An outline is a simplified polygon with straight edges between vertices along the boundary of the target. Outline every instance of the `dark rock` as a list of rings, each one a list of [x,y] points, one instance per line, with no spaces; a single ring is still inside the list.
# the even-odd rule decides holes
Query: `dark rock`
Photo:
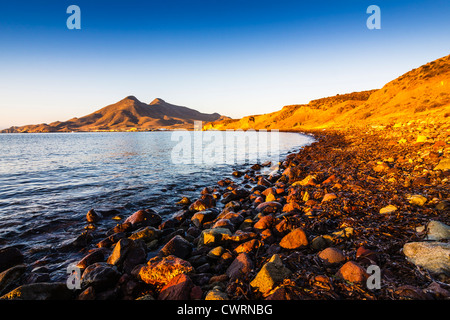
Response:
[[[6,270],[0,273],[0,296],[12,289],[14,285],[18,284],[18,282],[21,276],[25,273],[26,269],[26,265],[21,264],[23,265],[17,265]]]
[[[23,263],[24,259],[24,257],[20,251],[16,248],[12,247],[10,247],[6,248],[0,249],[0,272],[1,272],[13,266]]]
[[[162,222],[162,218],[154,211],[151,209],[147,209],[143,210],[138,210],[138,211],[134,213],[125,220],[125,223],[130,222],[133,226],[133,228],[136,228],[146,226],[156,227]]]
[[[116,267],[110,264],[102,262],[97,262],[87,267],[84,271],[81,278],[81,287],[84,289],[92,285],[96,290],[101,291],[114,286],[119,279],[120,278],[120,274]]]
[[[0,297],[0,299],[9,300],[67,300],[72,298],[72,292],[67,287],[66,283],[54,282],[56,283],[35,283],[23,285],[19,287]]]
[[[232,280],[237,279],[243,279],[250,274],[250,273],[254,267],[254,263],[250,257],[247,253],[240,253],[231,264],[226,271],[227,276]]]
[[[159,252],[160,255],[164,256],[173,255],[182,259],[186,259],[190,255],[192,251],[192,247],[191,243],[190,243],[180,235],[176,235],[168,242],[164,246]]]
[[[282,206],[279,202],[273,201],[269,201],[271,202],[265,202],[260,204],[256,207],[256,211],[261,213],[265,215],[272,213],[276,213],[281,211],[282,210]]]

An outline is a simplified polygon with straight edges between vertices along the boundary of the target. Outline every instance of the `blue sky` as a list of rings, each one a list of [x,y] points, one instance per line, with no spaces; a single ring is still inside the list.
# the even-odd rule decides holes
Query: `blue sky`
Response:
[[[99,1],[17,1],[0,4],[0,127],[65,120],[87,114],[132,94],[142,101],[149,102],[158,97],[171,103],[191,107],[203,112],[217,112],[233,117],[277,111],[287,104],[306,103],[313,99],[337,94],[383,87],[385,83],[414,68],[450,53],[450,4],[448,0],[424,1],[307,1],[199,0]],[[81,8],[81,30],[70,30],[66,28],[67,8],[72,3]],[[372,3],[381,8],[381,30],[370,30],[366,28],[367,8]]]

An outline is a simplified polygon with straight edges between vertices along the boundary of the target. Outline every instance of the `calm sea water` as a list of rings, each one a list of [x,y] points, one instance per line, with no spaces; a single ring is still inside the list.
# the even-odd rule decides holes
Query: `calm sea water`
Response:
[[[213,185],[219,180],[230,176],[233,170],[246,168],[250,165],[243,162],[231,164],[181,163],[174,163],[173,151],[176,146],[180,146],[179,140],[172,141],[172,132],[138,132],[134,133],[60,133],[38,134],[0,134],[0,248],[8,246],[16,246],[26,255],[26,262],[31,263],[39,260],[53,271],[56,278],[63,277],[68,260],[78,258],[76,251],[71,257],[58,249],[63,242],[79,235],[87,224],[84,217],[89,209],[104,210],[116,209],[125,217],[138,209],[152,208],[163,216],[169,216],[179,210],[175,204],[183,196],[196,198],[203,187]],[[279,133],[280,156],[298,149],[314,141],[312,137],[295,133]],[[105,228],[113,227],[117,222],[110,219]],[[203,132],[203,139],[208,142],[208,132]],[[265,158],[258,158],[262,163]]]

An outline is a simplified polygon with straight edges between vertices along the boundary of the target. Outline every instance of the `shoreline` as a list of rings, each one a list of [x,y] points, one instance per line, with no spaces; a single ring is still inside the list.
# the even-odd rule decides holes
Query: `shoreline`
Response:
[[[435,221],[450,226],[449,170],[437,169],[442,161],[450,156],[450,124],[422,124],[346,130],[286,131],[313,135],[316,141],[289,155],[281,162],[279,172],[271,176],[259,174],[261,166],[231,173],[239,182],[235,183],[225,177],[213,186],[206,186],[198,199],[183,199],[177,214],[165,221],[153,210],[140,210],[122,221],[100,241],[93,240],[88,229],[79,240],[87,254],[78,264],[81,272],[80,289],[69,290],[66,283],[54,283],[34,280],[45,279],[43,269],[31,271],[24,265],[19,253],[9,252],[10,261],[18,261],[0,272],[9,271],[9,284],[0,279],[1,298],[93,299],[232,300],[244,299],[257,300],[276,299],[350,300],[445,299],[450,298],[450,283],[446,267],[441,271],[417,265],[406,259],[404,250],[407,243],[430,243],[430,222]],[[378,266],[381,273],[380,289],[367,289],[368,269],[370,265]],[[94,224],[102,224],[102,218],[93,210],[86,218]],[[433,243],[444,244],[444,253],[449,240],[444,236]],[[226,207],[222,210],[216,209],[219,203]],[[0,261],[5,254],[0,252]]]

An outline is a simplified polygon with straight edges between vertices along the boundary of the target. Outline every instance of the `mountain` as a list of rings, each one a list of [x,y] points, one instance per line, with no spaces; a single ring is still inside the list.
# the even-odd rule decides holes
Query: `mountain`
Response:
[[[339,95],[310,101],[308,104],[284,106],[281,110],[268,114],[249,116],[239,119],[229,119],[205,124],[204,130],[247,129],[264,129],[297,130],[355,127],[368,125],[379,126],[394,124],[399,121],[420,120],[427,119],[431,121],[443,119],[450,116],[450,54],[406,73],[378,89]]]
[[[227,118],[217,113],[209,114],[201,113],[196,110],[181,106],[170,104],[159,98],[155,99],[149,104],[143,103],[133,96],[129,96],[116,103],[107,106],[86,116],[79,118],[75,118],[62,122],[59,121],[48,124],[29,125],[18,127],[12,127],[1,132],[60,132],[83,131],[142,131],[162,129],[193,129],[193,121],[200,120],[198,121],[208,122]]]

